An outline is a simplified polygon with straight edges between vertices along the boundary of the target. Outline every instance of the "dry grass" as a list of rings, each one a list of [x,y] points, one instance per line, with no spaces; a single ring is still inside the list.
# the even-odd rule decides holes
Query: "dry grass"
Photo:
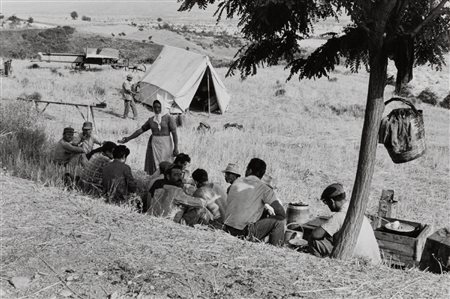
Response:
[[[1,207],[2,245],[1,257],[2,263],[0,287],[7,297],[16,298],[27,296],[34,298],[60,297],[63,291],[76,292],[71,297],[90,298],[104,298],[113,293],[121,298],[153,296],[160,298],[272,298],[447,298],[449,293],[450,276],[425,273],[416,270],[404,271],[394,270],[384,266],[375,267],[358,260],[349,262],[317,258],[287,249],[242,241],[219,231],[207,231],[181,226],[166,220],[141,215],[113,206],[101,204],[93,199],[6,175],[0,174],[2,189]],[[26,289],[16,290],[6,281],[15,276],[24,276],[33,279]]]
[[[192,156],[192,170],[198,167],[206,169],[214,181],[225,184],[220,170],[229,162],[237,162],[242,171],[251,157],[259,156],[268,162],[269,172],[279,179],[278,194],[284,203],[301,200],[310,204],[314,215],[327,214],[327,209],[316,200],[325,186],[334,181],[342,182],[350,193],[356,167],[362,123],[359,107],[364,104],[368,74],[349,74],[343,69],[338,69],[333,75],[338,81],[319,80],[298,82],[294,80],[285,84],[286,94],[280,97],[274,97],[276,79],[285,78],[287,74],[281,67],[263,70],[255,77],[242,81],[237,78],[227,78],[225,82],[233,99],[226,115],[213,115],[193,114],[187,116],[187,125],[180,129],[180,150]],[[398,214],[400,218],[432,224],[438,227],[448,226],[449,172],[449,123],[448,110],[421,104],[417,107],[424,109],[428,149],[425,156],[415,161],[399,165],[393,164],[383,146],[379,145],[375,173],[370,194],[368,213],[375,214],[382,189],[394,189],[397,197],[400,201]],[[14,61],[14,78],[4,78],[3,98],[14,98],[22,93],[30,94],[38,90],[45,100],[67,101],[82,103],[96,103],[95,86],[104,88],[105,92],[98,100],[107,102],[108,108],[96,112],[98,133],[103,139],[115,141],[139,128],[151,114],[140,105],[138,122],[117,118],[123,111],[123,103],[117,91],[125,77],[126,72],[100,68],[95,72],[73,73],[68,69],[58,68],[63,76],[55,76],[48,68],[26,69],[29,63]],[[47,132],[55,140],[60,139],[62,128],[69,125],[79,129],[83,121],[76,109],[50,105],[45,112]],[[416,80],[411,83],[414,88],[426,85],[443,98],[447,92],[442,87],[448,76],[448,67],[440,73],[423,68],[416,70]],[[134,169],[139,170],[143,168],[148,137],[148,133],[127,144],[133,152],[128,161]],[[200,121],[208,122],[212,128],[210,133],[202,134],[194,130]],[[223,124],[235,122],[244,125],[244,130],[224,129]],[[386,99],[392,92],[394,88],[387,86]],[[219,69],[219,74],[224,74],[225,69]],[[345,112],[338,116],[336,110]],[[59,67],[50,63],[49,67]]]

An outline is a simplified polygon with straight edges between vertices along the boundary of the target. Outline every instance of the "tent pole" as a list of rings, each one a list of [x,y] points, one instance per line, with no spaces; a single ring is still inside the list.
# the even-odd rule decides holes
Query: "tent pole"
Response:
[[[210,111],[211,113],[210,108],[210,85],[209,80],[210,82],[209,73],[209,67],[207,70],[207,81],[208,97],[208,116],[210,116]]]

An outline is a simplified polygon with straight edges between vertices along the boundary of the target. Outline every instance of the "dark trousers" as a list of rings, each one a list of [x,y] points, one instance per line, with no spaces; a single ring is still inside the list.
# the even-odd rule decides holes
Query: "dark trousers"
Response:
[[[331,237],[324,237],[323,239],[319,240],[312,239],[312,237],[310,237],[308,244],[310,253],[318,257],[329,257],[334,249],[333,240]]]
[[[130,107],[130,105],[133,113],[133,118],[137,118],[137,114],[136,105],[134,101],[135,100],[124,100],[124,113],[123,118],[127,118],[129,113]]]
[[[285,220],[279,220],[272,218],[263,218],[256,222],[248,225],[247,227],[242,230],[239,230],[229,226],[225,225],[225,230],[229,233],[234,236],[243,236],[252,241],[262,242],[265,237],[269,236],[269,243],[276,246],[282,246],[284,242],[285,224]]]

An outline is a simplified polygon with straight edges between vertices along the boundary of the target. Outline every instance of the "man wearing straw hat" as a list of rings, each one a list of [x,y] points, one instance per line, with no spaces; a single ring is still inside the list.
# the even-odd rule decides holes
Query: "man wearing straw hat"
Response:
[[[335,245],[335,235],[340,231],[347,213],[348,205],[343,185],[339,183],[334,183],[325,188],[321,196],[321,199],[329,208],[334,214],[323,224],[313,230],[309,242],[309,251],[314,255],[320,257],[325,257],[330,256]],[[375,263],[381,262],[380,251],[373,230],[369,221],[366,216],[364,216],[361,228],[353,255],[355,257],[361,257]]]
[[[239,173],[237,165],[233,163],[229,163],[225,169],[225,170],[221,171],[225,174],[225,181],[231,185],[227,188],[227,195],[229,192],[230,188],[233,183],[237,179],[241,176]]]
[[[285,222],[286,214],[284,209],[278,200],[272,188],[271,188],[261,181],[266,171],[266,163],[262,160],[254,157],[249,163],[245,174],[245,178],[240,178],[233,183],[230,189],[227,200],[227,205],[225,213],[225,230],[232,235],[244,237],[251,240],[260,241],[269,236],[269,243],[276,246],[281,246],[284,242]],[[261,218],[264,211],[265,204],[269,204],[274,209],[274,214],[266,218]]]
[[[122,94],[124,102],[124,112],[123,117],[125,120],[128,116],[129,111],[130,107],[130,105],[133,113],[133,120],[137,118],[137,113],[136,106],[134,101],[134,97],[135,93],[133,90],[133,86],[131,82],[132,82],[133,76],[129,73],[126,78],[128,78],[123,82],[122,87]]]

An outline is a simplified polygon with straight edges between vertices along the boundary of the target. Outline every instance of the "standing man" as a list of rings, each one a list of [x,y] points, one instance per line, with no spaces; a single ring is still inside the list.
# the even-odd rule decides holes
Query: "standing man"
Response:
[[[133,77],[130,73],[129,75],[128,73],[126,81],[123,82],[122,87],[122,94],[124,102],[124,113],[123,117],[125,120],[128,116],[129,111],[130,107],[130,105],[133,113],[133,120],[137,118],[137,113],[136,106],[134,101],[134,97],[135,93],[132,89],[133,89],[132,82]]]
[[[225,170],[221,171],[225,174],[225,181],[230,184],[230,185],[227,189],[227,194],[229,193],[231,185],[233,184],[233,182],[241,176],[239,173],[237,165],[232,163],[229,163],[225,169]]]
[[[73,143],[80,146],[84,149],[85,153],[89,153],[93,150],[94,144],[96,144],[100,146],[104,143],[94,135],[93,136],[92,131],[93,127],[92,122],[84,122],[82,128],[82,132],[77,135],[74,139]]]
[[[348,208],[348,203],[346,199],[346,195],[342,184],[336,183],[327,187],[323,192],[321,196],[321,199],[329,208],[334,214],[323,224],[313,230],[309,242],[309,251],[314,255],[320,257],[326,257],[330,256],[335,245],[335,235],[341,230]],[[380,263],[381,260],[379,248],[372,228],[369,221],[366,216],[364,216],[361,228],[353,254],[354,257],[361,257],[369,260],[374,263]]]
[[[256,241],[262,240],[269,235],[269,243],[276,246],[280,246],[284,243],[285,221],[286,216],[285,211],[271,188],[261,181],[266,171],[266,163],[262,160],[254,157],[248,164],[245,175],[246,177],[235,181],[230,188],[227,200],[227,205],[225,213],[225,230],[234,236],[243,236]],[[273,214],[266,218],[262,217],[266,203],[273,208]]]
[[[54,156],[53,161],[60,165],[67,166],[71,162],[78,164],[79,159],[81,155],[86,154],[83,148],[79,146],[73,145],[72,143],[74,136],[74,129],[70,127],[66,127],[63,131],[63,136],[61,140],[57,144],[54,151]]]

